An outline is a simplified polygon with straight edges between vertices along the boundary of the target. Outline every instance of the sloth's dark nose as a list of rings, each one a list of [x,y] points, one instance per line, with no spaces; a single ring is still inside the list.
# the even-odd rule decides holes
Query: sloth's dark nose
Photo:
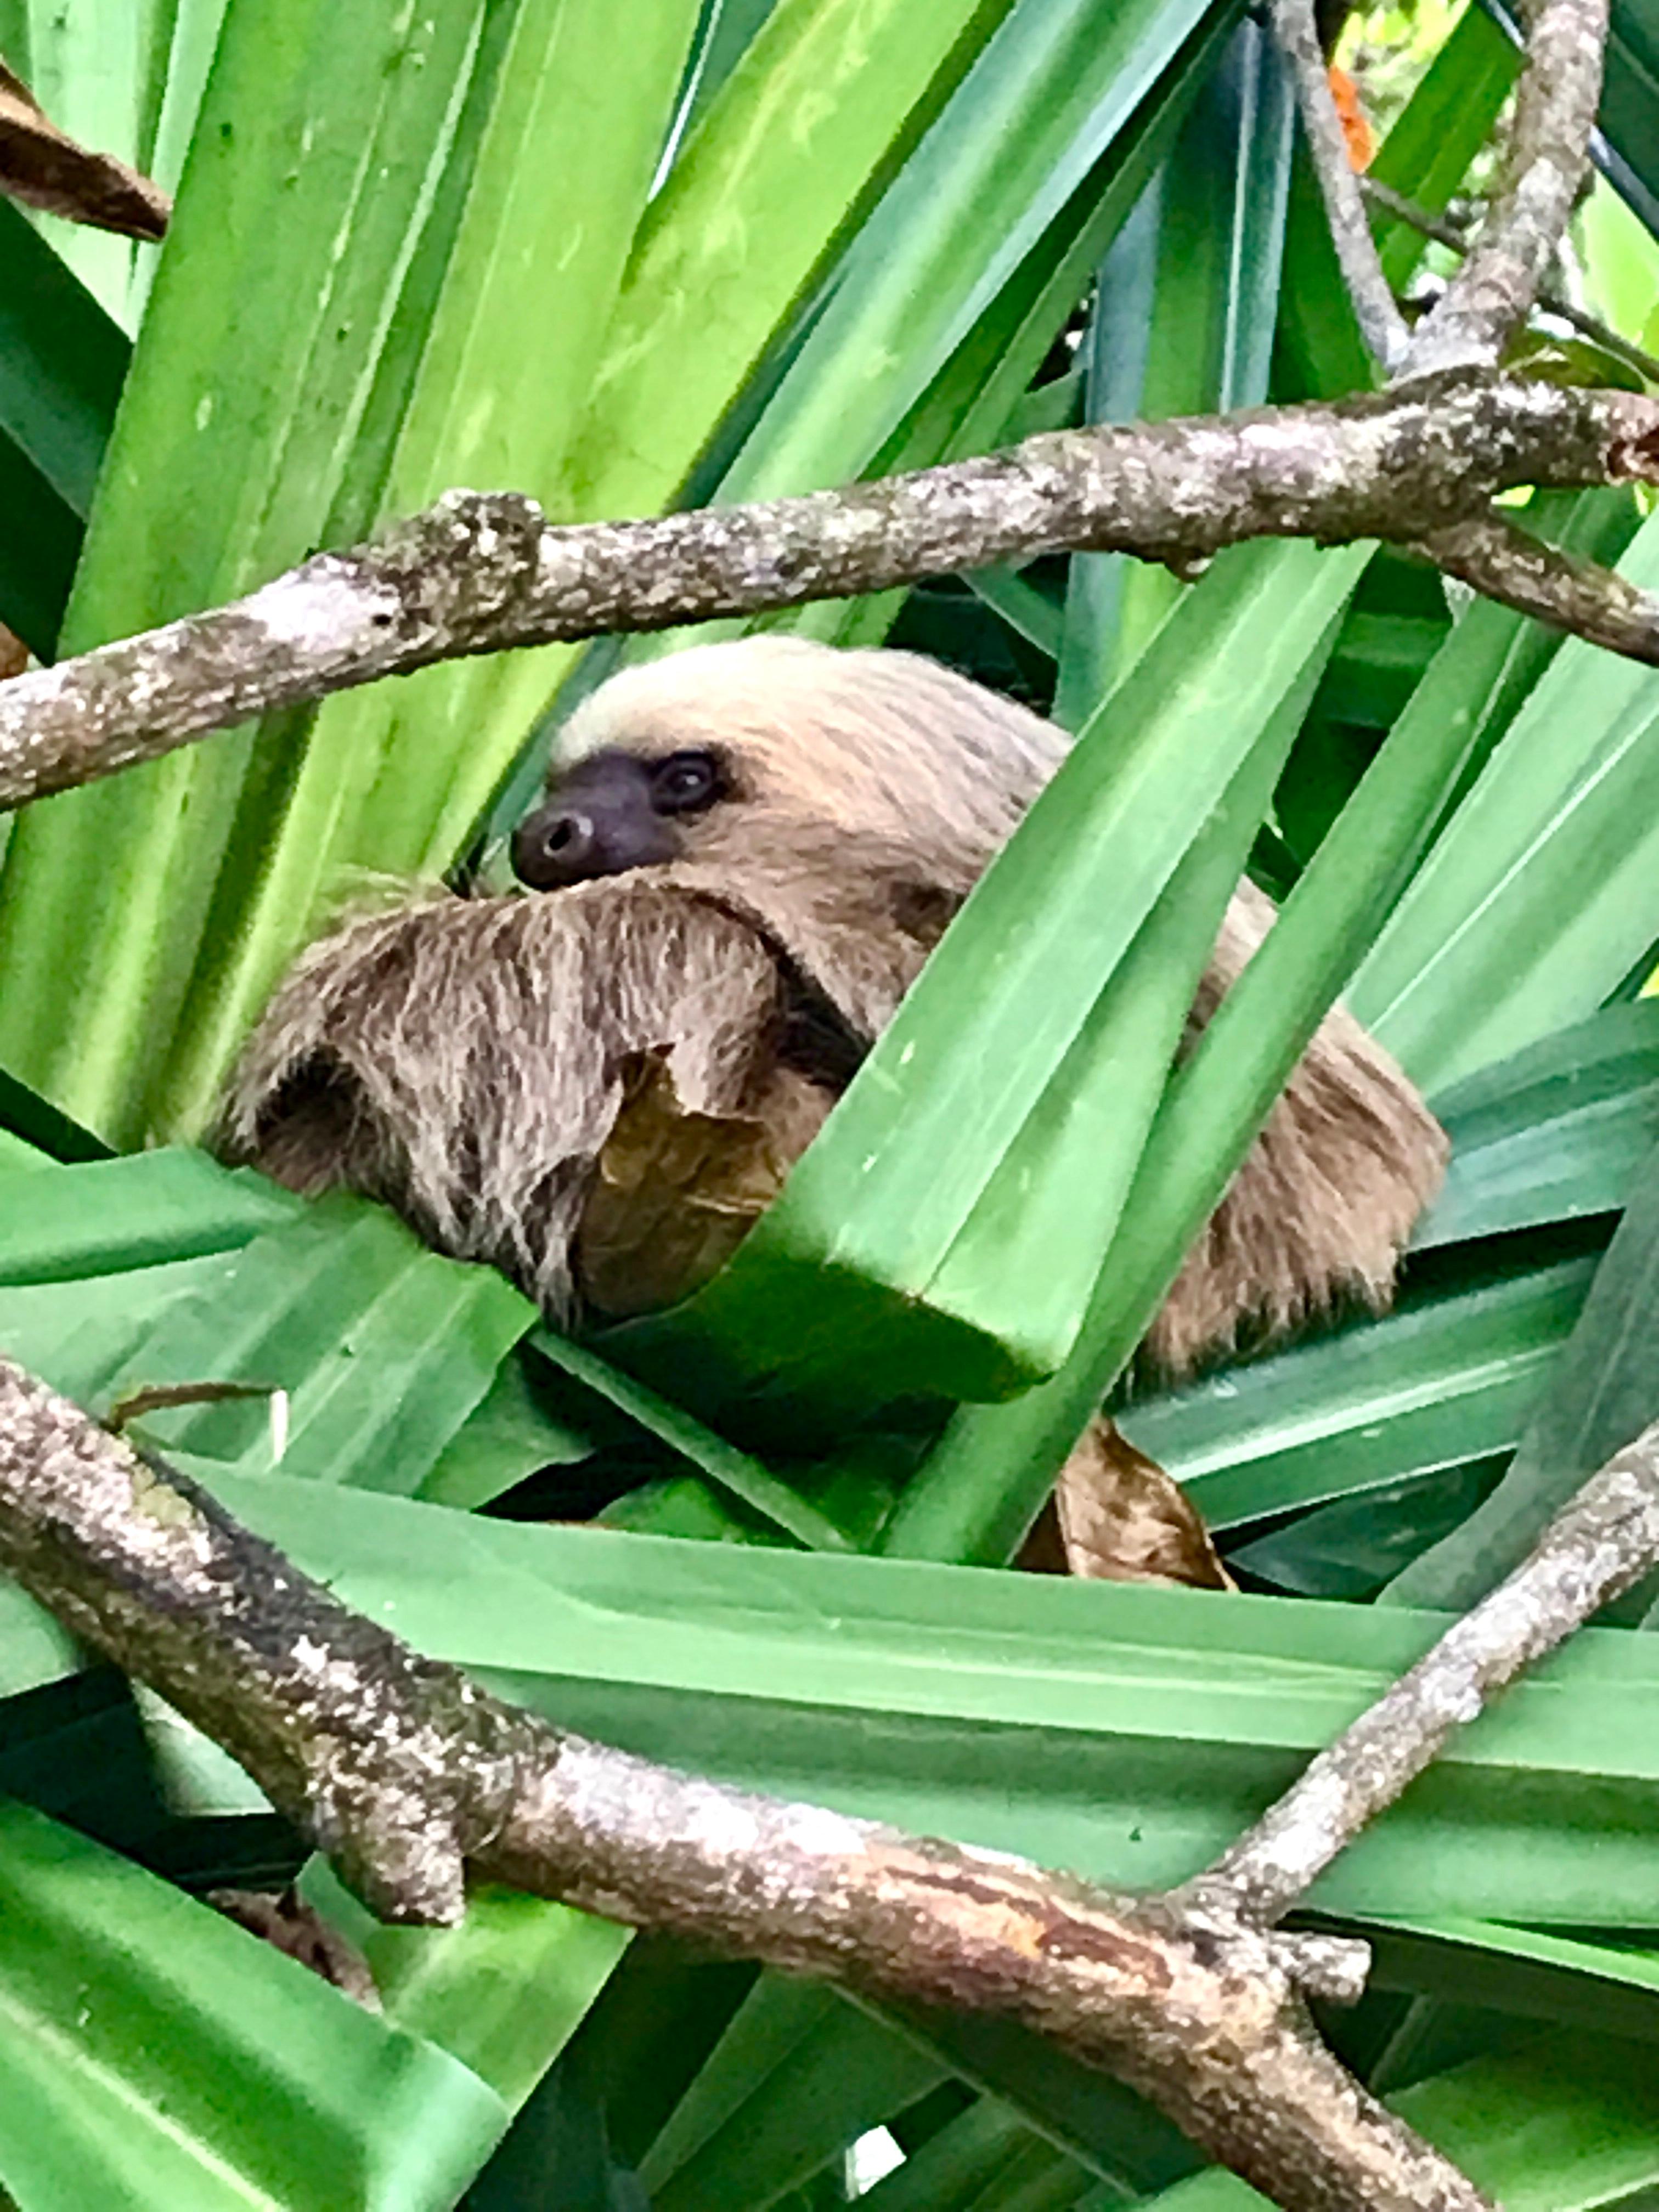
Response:
[[[533,889],[555,888],[580,881],[597,872],[594,865],[599,857],[599,835],[592,815],[581,809],[544,810],[520,826],[513,842],[513,866],[520,880]]]
[[[545,803],[520,824],[512,842],[512,861],[515,874],[530,890],[551,890],[673,859],[680,848],[675,825],[653,812],[648,774],[641,762],[619,752],[598,755],[575,768],[550,791]]]

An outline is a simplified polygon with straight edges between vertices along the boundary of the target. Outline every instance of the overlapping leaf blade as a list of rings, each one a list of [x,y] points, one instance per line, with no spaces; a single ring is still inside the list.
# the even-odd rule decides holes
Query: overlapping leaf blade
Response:
[[[246,2212],[250,2205],[331,2212],[345,2198],[375,2212],[447,2212],[504,2128],[507,2109],[483,2081],[444,2051],[386,2027],[319,1979],[173,1887],[19,1805],[0,1805],[0,1995],[11,2029],[0,2109],[0,2177],[25,2212],[76,2203],[165,2203],[180,2212]]]
[[[1118,1880],[1160,1885],[1192,1873],[1437,1632],[1438,1618],[1331,1605],[984,1576],[968,1570],[465,1519],[409,1502],[276,1476],[215,1478],[229,1507],[371,1616],[566,1724],[672,1763]],[[1390,1913],[1452,1911],[1585,1925],[1640,1925],[1658,1909],[1650,1848],[1659,1799],[1649,1705],[1659,1694],[1659,1650],[1648,1638],[1587,1632],[1452,1747],[1440,1765],[1322,1880],[1318,1897],[1334,1909]]]
[[[1650,671],[1571,640],[1538,684],[1355,978],[1351,1003],[1425,1088],[1435,1090],[1593,1012],[1659,933],[1659,744],[1653,733],[1659,698]],[[1620,568],[1639,582],[1659,576],[1659,531],[1650,520],[1633,543]]]

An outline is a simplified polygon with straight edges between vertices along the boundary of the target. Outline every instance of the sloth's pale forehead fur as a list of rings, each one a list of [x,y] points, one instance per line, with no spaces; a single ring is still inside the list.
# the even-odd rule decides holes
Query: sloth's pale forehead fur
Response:
[[[679,750],[707,750],[721,757],[732,780],[730,797],[702,821],[684,824],[687,854],[707,857],[732,837],[749,838],[759,822],[786,836],[793,825],[906,849],[943,885],[964,890],[1002,843],[1063,757],[1066,740],[1054,725],[924,657],[887,650],[844,650],[797,638],[763,635],[694,647],[618,673],[580,706],[562,733],[554,773],[597,752],[616,749],[652,759]]]

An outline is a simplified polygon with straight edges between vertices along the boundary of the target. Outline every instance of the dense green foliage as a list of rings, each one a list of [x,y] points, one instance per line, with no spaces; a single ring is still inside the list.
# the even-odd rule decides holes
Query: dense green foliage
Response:
[[[142,1418],[137,1431],[364,1610],[557,1720],[678,1763],[1133,1882],[1190,1875],[1521,1548],[1557,1500],[1659,1408],[1659,1006],[1637,994],[1659,956],[1659,689],[1652,674],[1484,604],[1455,613],[1431,572],[1389,551],[1265,544],[1227,554],[1196,584],[1091,554],[799,616],[816,636],[913,643],[1048,706],[1079,738],[1068,765],[975,896],[779,1204],[721,1278],[682,1310],[576,1347],[494,1276],[438,1259],[373,1206],[300,1201],[192,1148],[261,994],[359,869],[489,868],[567,704],[633,646],[472,660],[229,734],[20,815],[0,853],[0,1346],[98,1413],[158,1385],[243,1386]],[[179,187],[162,255],[0,213],[0,617],[50,656],[207,605],[459,483],[512,485],[571,520],[799,489],[988,447],[1035,427],[1340,392],[1368,380],[1272,54],[1221,0],[467,0],[424,11],[383,0],[0,0],[0,51],[66,126]],[[25,2212],[90,2205],[492,2212],[812,2212],[845,2202],[848,2147],[888,2124],[907,2160],[862,2198],[876,2212],[1250,2203],[1137,2100],[997,2023],[889,2017],[518,1897],[484,1895],[454,1933],[376,1929],[316,1863],[305,1887],[365,1947],[386,2001],[374,2019],[200,1903],[209,1886],[283,1879],[300,1853],[227,1759],[101,1672],[15,1590],[1,1591],[0,2005],[11,2026],[0,2106],[0,2184]],[[1322,1881],[1312,1901],[1377,1942],[1376,1986],[1331,2033],[1349,2060],[1510,2207],[1638,2204],[1659,2193],[1659,1961],[1640,1944],[1659,1921],[1659,1657],[1640,1595],[1480,1724]],[[1395,1311],[1127,1405],[1125,1427],[1189,1486],[1246,1588],[1236,1597],[984,1574],[1007,1559],[1320,1017],[1343,991],[1434,1098],[1456,1148]],[[1659,3],[1621,0],[1604,112],[1613,173],[1579,222],[1595,307],[1642,339],[1659,276]],[[1431,208],[1465,185],[1516,69],[1505,37],[1477,10],[1419,20],[1423,73],[1378,153],[1377,174]],[[1170,1076],[1178,1025],[1231,886],[1247,863],[1286,903],[1282,923],[1196,1054]],[[1541,532],[1659,581],[1659,530],[1627,493],[1534,501]],[[1421,242],[1400,222],[1379,234],[1392,279],[1413,277]],[[932,1427],[885,1418],[926,1393]]]

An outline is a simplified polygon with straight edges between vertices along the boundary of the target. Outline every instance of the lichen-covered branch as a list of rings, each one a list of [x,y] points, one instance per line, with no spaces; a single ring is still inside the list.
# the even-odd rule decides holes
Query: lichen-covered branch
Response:
[[[1274,36],[1293,76],[1299,111],[1336,256],[1362,337],[1370,352],[1386,372],[1394,373],[1406,360],[1411,336],[1384,273],[1370,226],[1359,178],[1355,173],[1332,92],[1328,69],[1319,36],[1312,0],[1273,0],[1272,19]]]
[[[1191,1887],[1191,1895],[1260,1925],[1270,1925],[1293,1905],[1327,1865],[1436,1758],[1454,1728],[1474,1719],[1495,1694],[1639,1578],[1659,1559],[1659,1423],[1656,1423],[1598,1473],[1548,1526],[1528,1560],[1442,1638],[1429,1653],[1321,1755],[1279,1802]]]
[[[1608,0],[1538,0],[1528,33],[1526,60],[1517,93],[1503,173],[1479,236],[1439,301],[1413,331],[1405,365],[1410,375],[1433,374],[1453,367],[1492,363],[1526,318],[1560,243],[1588,168],[1590,137],[1601,92],[1608,21]]]
[[[1591,343],[1630,366],[1650,383],[1659,384],[1659,358],[1630,340],[1605,320],[1573,302],[1553,283],[1540,283],[1534,304],[1545,313],[1569,325]],[[1361,179],[1364,201],[1461,256],[1468,255],[1471,243],[1471,225],[1435,215],[1369,175]]]
[[[83,782],[251,716],[462,654],[731,616],[879,590],[932,574],[963,572],[1069,546],[1122,550],[1186,565],[1249,537],[1309,535],[1331,542],[1378,535],[1412,544],[1482,515],[1492,494],[1511,486],[1659,480],[1659,402],[1638,394],[1566,389],[1533,380],[1453,377],[1339,403],[1042,435],[1002,453],[805,497],[639,520],[549,528],[533,502],[513,495],[453,494],[374,544],[316,556],[243,599],[0,686],[0,806]],[[1655,655],[1651,637],[1621,647]]]
[[[1340,264],[1357,320],[1372,353],[1400,383],[1458,369],[1492,368],[1539,298],[1587,169],[1608,27],[1608,0],[1540,0],[1530,30],[1502,180],[1476,240],[1452,239],[1465,259],[1442,296],[1407,337],[1376,254],[1364,208],[1368,193],[1401,210],[1395,195],[1353,173],[1307,0],[1275,0],[1274,27],[1296,75],[1310,149]],[[1451,530],[1425,534],[1416,550],[1486,595],[1625,655],[1659,661],[1659,599],[1636,590],[1610,572],[1553,551],[1494,514],[1465,517]],[[1444,232],[1404,203],[1407,218],[1443,236]]]
[[[1616,574],[1539,539],[1494,510],[1491,514],[1435,532],[1419,549],[1444,572],[1522,612],[1626,656],[1659,664],[1659,595],[1634,586]]]
[[[0,1564],[73,1628],[219,1740],[384,1915],[444,1921],[458,1917],[468,1871],[896,2001],[994,2011],[1017,2019],[1145,2091],[1206,2150],[1293,2212],[1479,2212],[1480,2192],[1350,2078],[1313,2033],[1299,1992],[1310,1986],[1353,1996],[1363,1977],[1363,1946],[1259,1929],[1206,1902],[1115,1893],[993,1854],[705,1782],[560,1732],[492,1697],[349,1611],[183,1478],[148,1462],[56,1394],[0,1358]]]

